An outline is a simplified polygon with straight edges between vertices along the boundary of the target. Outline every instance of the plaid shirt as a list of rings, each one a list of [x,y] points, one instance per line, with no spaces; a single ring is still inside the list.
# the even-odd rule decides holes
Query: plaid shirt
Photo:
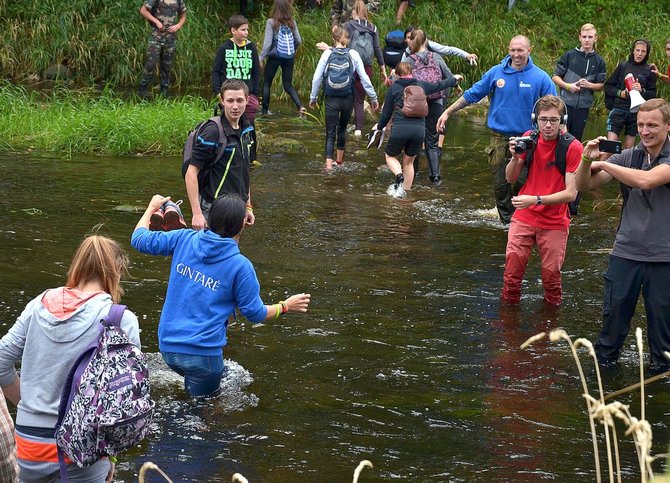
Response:
[[[14,437],[14,424],[7,407],[4,395],[0,388],[0,482],[4,482],[11,483],[18,482],[18,468],[16,456],[16,449]]]

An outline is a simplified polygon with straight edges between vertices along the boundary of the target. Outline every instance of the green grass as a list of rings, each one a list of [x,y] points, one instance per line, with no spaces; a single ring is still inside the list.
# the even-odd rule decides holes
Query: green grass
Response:
[[[611,72],[618,61],[628,56],[631,41],[638,36],[646,36],[653,44],[651,60],[665,66],[667,62],[663,49],[670,17],[665,0],[648,0],[644,2],[624,2],[609,0],[555,0],[551,2],[532,0],[527,4],[521,3],[509,14],[504,0],[417,0],[417,8],[408,10],[403,26],[411,23],[425,29],[432,39],[477,53],[482,61],[474,70],[460,59],[448,59],[453,71],[466,74],[466,85],[478,79],[482,73],[505,55],[509,39],[518,32],[528,35],[533,43],[533,58],[539,66],[551,72],[557,58],[566,50],[576,46],[579,27],[588,21],[597,25],[600,37],[597,48],[605,58]],[[0,0],[0,63],[5,76],[21,83],[40,77],[46,68],[67,58],[78,85],[99,84],[117,86],[136,86],[143,63],[149,26],[138,13],[140,2],[95,2],[91,0],[43,0],[36,2],[25,0]],[[188,21],[179,33],[174,70],[175,85],[183,87],[208,86],[211,66],[217,47],[228,35],[226,21],[238,2],[212,2],[208,0],[187,0]],[[329,41],[328,8],[301,14],[303,2],[297,1],[297,18],[304,41],[296,59],[295,84],[303,97],[307,97],[312,74],[320,53],[313,46],[319,40]],[[251,25],[251,38],[258,43],[262,42],[265,20],[271,5],[270,0],[256,0]],[[372,20],[383,34],[395,28],[395,1],[387,1]],[[284,94],[276,78],[273,95]]]
[[[212,110],[209,102],[197,97],[184,97],[177,100],[159,100],[152,102],[130,102],[122,100],[109,88],[101,92],[90,91],[57,90],[48,94],[31,91],[5,83],[0,86],[0,149],[35,150],[120,156],[124,155],[173,154],[181,153],[187,134],[197,123],[211,115]]]
[[[144,58],[149,27],[138,13],[140,3],[49,0],[0,0],[0,63],[4,76],[15,84],[29,86],[30,90],[7,83],[0,85],[0,149],[29,149],[114,155],[159,154],[179,154],[188,130],[211,113],[209,101],[191,96],[145,103],[123,100],[113,91],[136,87]],[[518,33],[528,35],[533,45],[532,56],[537,65],[551,73],[558,56],[576,46],[579,26],[590,21],[597,26],[600,39],[596,48],[606,60],[610,73],[619,61],[627,57],[633,39],[643,36],[652,42],[651,61],[659,64],[663,72],[668,64],[664,49],[670,15],[663,0],[648,0],[644,2],[623,2],[608,0],[564,0],[520,2],[513,12],[508,14],[504,0],[417,0],[417,8],[408,10],[402,27],[410,23],[425,29],[433,40],[479,54],[479,66],[471,67],[461,58],[448,58],[452,72],[465,74],[464,87],[468,87],[506,55],[509,38]],[[238,2],[217,3],[206,0],[187,0],[188,20],[179,35],[173,75],[175,86],[184,89],[208,87],[211,66],[217,47],[228,35],[226,20]],[[312,76],[320,54],[314,46],[316,41],[329,41],[328,9],[300,13],[302,2],[298,2],[297,19],[304,43],[297,53],[294,83],[306,105]],[[44,84],[36,83],[46,68],[67,58],[76,90],[61,84],[45,93]],[[251,23],[251,39],[261,43],[266,18],[272,3],[268,0],[257,0]],[[371,18],[382,34],[395,28],[395,1],[382,2],[383,9]],[[287,100],[278,75],[274,81],[272,97]],[[669,98],[670,88],[661,84],[658,96]],[[596,109],[604,111],[602,94],[596,95]],[[379,76],[376,69],[373,82],[381,93]]]

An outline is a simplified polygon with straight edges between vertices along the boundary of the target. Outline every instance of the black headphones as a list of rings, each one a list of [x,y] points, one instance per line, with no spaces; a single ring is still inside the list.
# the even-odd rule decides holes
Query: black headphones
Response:
[[[560,100],[563,107],[563,115],[562,113],[560,124],[567,125],[568,118],[567,111],[567,106],[561,97],[555,96]],[[531,123],[537,128],[537,121],[536,108],[537,104],[541,98],[534,103],[532,110],[531,117]]]

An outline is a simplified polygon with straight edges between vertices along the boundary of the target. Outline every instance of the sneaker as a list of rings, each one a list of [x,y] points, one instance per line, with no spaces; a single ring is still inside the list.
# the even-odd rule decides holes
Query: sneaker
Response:
[[[168,201],[163,205],[165,225],[165,230],[168,231],[187,228],[186,224],[179,206],[182,202],[182,200],[178,200],[177,202]]]
[[[165,231],[165,221],[164,214],[163,205],[154,212],[151,216],[149,229],[152,231]]]
[[[354,132],[354,136],[357,137],[362,137],[362,131],[357,129]]]
[[[439,176],[432,176],[431,178],[430,176],[430,180],[433,185],[433,186],[438,187],[442,184],[441,177]]]
[[[298,109],[298,115],[300,118],[304,118],[307,111],[308,110],[304,107],[302,107]]]

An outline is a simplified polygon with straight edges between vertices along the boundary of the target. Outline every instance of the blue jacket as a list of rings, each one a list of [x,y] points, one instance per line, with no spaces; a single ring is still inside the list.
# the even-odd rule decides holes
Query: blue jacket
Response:
[[[166,232],[150,231],[145,228],[138,228],[132,234],[131,243],[134,248],[143,253],[157,255],[172,256],[172,260],[167,292],[159,323],[158,334],[160,350],[193,355],[220,356],[227,341],[226,336],[227,320],[237,306],[248,320],[255,323],[263,321],[268,312],[260,297],[260,286],[252,263],[240,253],[237,243],[231,238],[223,238],[210,230],[196,231],[185,229]]]
[[[556,88],[548,74],[536,66],[530,57],[526,66],[520,72],[510,66],[510,55],[503,59],[501,63],[488,70],[481,79],[462,95],[469,104],[476,103],[488,95],[490,103],[487,124],[489,128],[505,136],[518,136],[528,130],[532,129],[531,116],[534,104],[539,98],[549,94],[556,95]]]

